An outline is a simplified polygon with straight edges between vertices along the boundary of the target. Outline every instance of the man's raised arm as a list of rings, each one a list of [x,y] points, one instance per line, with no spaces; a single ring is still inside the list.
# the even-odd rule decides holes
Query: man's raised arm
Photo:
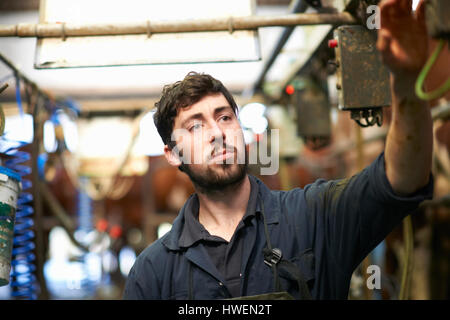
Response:
[[[417,97],[414,91],[414,84],[428,56],[428,36],[426,30],[424,15],[424,4],[422,0],[414,14],[412,10],[412,0],[386,0],[381,2],[381,29],[379,30],[377,46],[381,53],[384,62],[389,68],[391,72],[392,102],[392,118],[385,148],[385,159],[386,175],[394,191],[400,195],[411,194],[427,184],[430,176],[432,159],[432,148],[433,142],[431,113],[428,104]]]

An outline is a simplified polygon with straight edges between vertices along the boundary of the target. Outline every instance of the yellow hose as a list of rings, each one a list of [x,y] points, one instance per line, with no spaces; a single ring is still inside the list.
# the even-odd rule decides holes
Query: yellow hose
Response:
[[[403,235],[405,248],[405,255],[403,261],[403,268],[402,273],[401,286],[398,299],[401,300],[407,300],[410,295],[410,288],[411,278],[413,266],[413,231],[412,220],[409,214],[403,221]]]

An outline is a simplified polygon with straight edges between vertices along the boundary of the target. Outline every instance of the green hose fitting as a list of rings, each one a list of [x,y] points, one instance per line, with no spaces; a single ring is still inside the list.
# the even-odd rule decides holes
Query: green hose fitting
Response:
[[[425,92],[423,89],[423,85],[428,74],[431,68],[435,63],[445,44],[445,40],[441,39],[438,44],[435,50],[432,54],[419,75],[416,82],[415,88],[416,94],[420,99],[425,100],[431,100],[436,99],[440,97],[446,93],[450,88],[450,78],[440,87],[430,92]]]

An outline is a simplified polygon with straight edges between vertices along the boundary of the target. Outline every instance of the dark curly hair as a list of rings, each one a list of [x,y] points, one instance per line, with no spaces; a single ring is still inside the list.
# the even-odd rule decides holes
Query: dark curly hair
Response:
[[[164,86],[160,100],[154,104],[157,110],[154,116],[154,123],[164,143],[170,148],[174,148],[174,143],[171,139],[172,129],[173,131],[174,120],[177,115],[180,108],[184,108],[196,103],[206,96],[211,94],[222,93],[236,114],[237,114],[238,107],[231,94],[220,81],[207,74],[193,72],[189,72],[182,81],[178,81],[170,85]]]

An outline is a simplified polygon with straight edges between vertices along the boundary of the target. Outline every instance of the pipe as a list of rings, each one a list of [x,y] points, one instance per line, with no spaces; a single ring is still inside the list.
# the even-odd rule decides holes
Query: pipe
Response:
[[[404,248],[404,252],[402,272],[401,281],[401,285],[399,293],[398,300],[408,300],[410,296],[411,281],[414,259],[413,251],[414,249],[414,241],[412,219],[410,214],[403,221],[403,230]]]
[[[31,145],[32,173],[32,190],[33,198],[34,218],[35,222],[34,226],[35,236],[36,270],[36,274],[40,289],[39,299],[48,300],[48,293],[45,279],[43,271],[45,260],[45,240],[42,221],[43,219],[43,209],[41,193],[39,186],[38,163],[38,158],[43,141],[43,127],[44,123],[40,113],[43,108],[43,106],[39,100],[39,96],[36,96],[33,109],[33,141]],[[28,105],[32,105],[31,97]]]
[[[29,85],[32,89],[37,91],[40,95],[45,97],[51,100],[53,100],[53,99],[50,94],[44,91],[40,88],[39,88],[35,82],[30,79],[24,74],[7,58],[1,53],[0,54],[0,61],[2,61],[6,66],[12,70],[16,77],[21,79],[24,83]],[[2,28],[0,24],[0,33]]]
[[[73,234],[75,230],[75,226],[74,223],[63,207],[61,205],[56,197],[52,193],[44,182],[40,182],[39,185],[40,191],[43,199],[47,204],[50,209],[50,212],[56,217],[60,224],[64,229],[72,242],[75,245],[80,249],[85,252],[89,251],[88,247],[76,240]]]
[[[357,22],[350,13],[344,12],[340,13],[321,13],[295,14],[268,16],[250,16],[209,19],[166,21],[145,21],[133,23],[104,23],[100,24],[54,23],[44,23],[38,24],[22,23],[14,25],[6,25],[0,26],[0,37],[15,37],[62,38],[77,36],[103,36],[120,35],[143,34],[151,35],[157,33],[205,32],[210,31],[227,31],[231,32],[241,30],[254,30],[260,27],[289,26],[306,25],[333,24],[355,24]]]
[[[6,83],[0,86],[0,93],[4,91],[8,86],[8,84]]]
[[[2,105],[0,105],[0,136],[2,136],[4,132],[5,126],[5,116]],[[0,93],[4,91],[8,86],[8,84],[6,83],[0,87]]]
[[[295,28],[296,27],[286,27],[280,37],[275,47],[272,52],[270,57],[265,64],[254,86],[253,90],[256,91],[261,89],[263,83],[266,75],[269,70],[289,38]],[[304,12],[308,6],[305,2],[301,0],[297,0],[293,5],[292,14]]]

